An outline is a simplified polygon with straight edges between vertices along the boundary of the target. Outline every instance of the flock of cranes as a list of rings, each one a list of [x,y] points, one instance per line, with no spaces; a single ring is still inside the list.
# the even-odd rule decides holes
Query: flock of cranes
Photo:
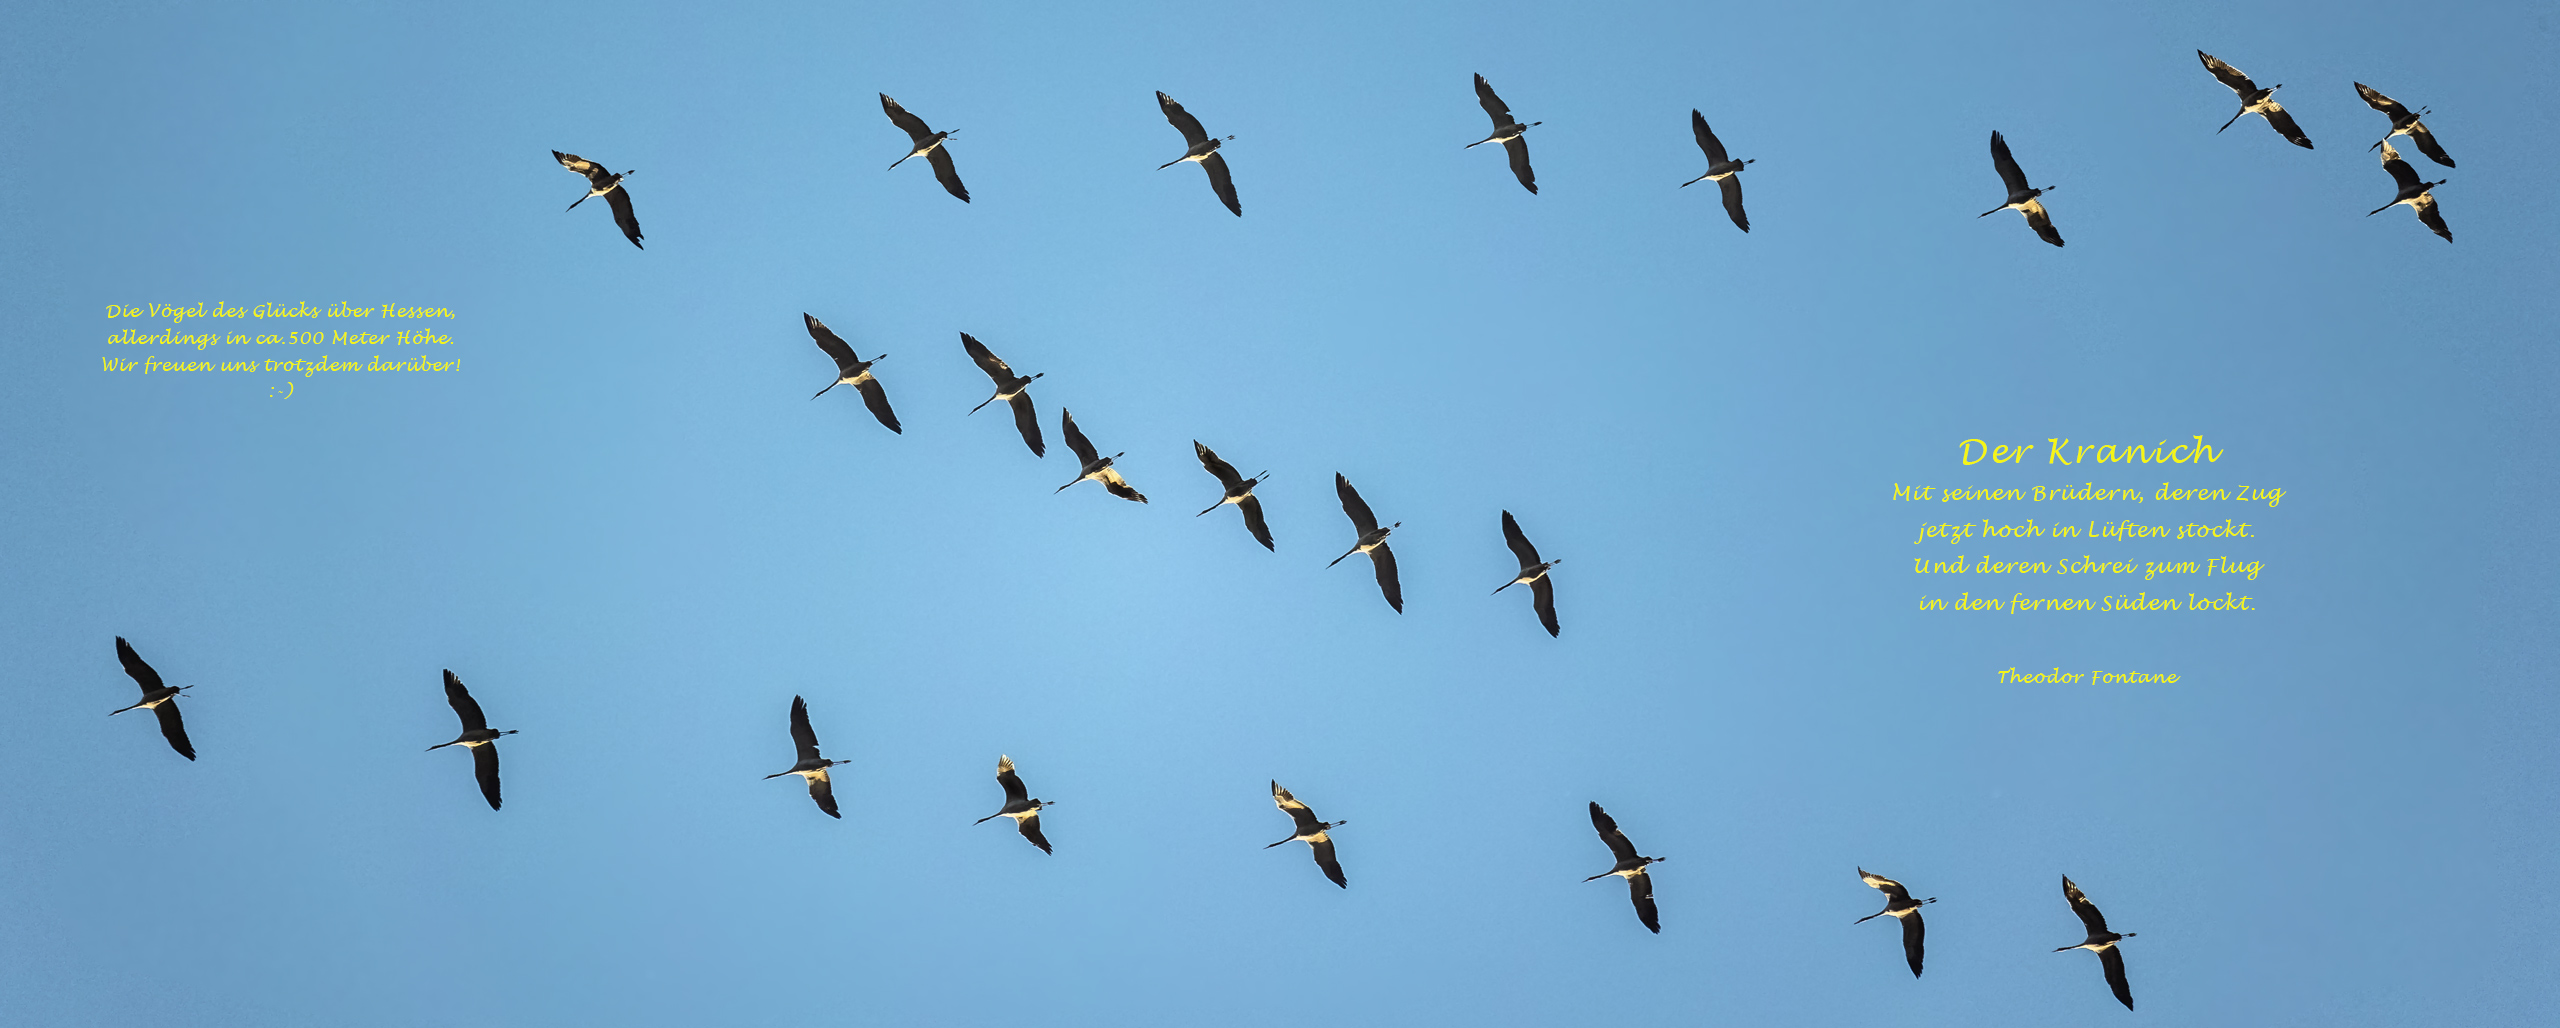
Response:
[[[2425,226],[2450,243],[2452,238],[2430,189],[2445,182],[2425,182],[2400,159],[2388,141],[2393,135],[2408,135],[2428,157],[2449,168],[2455,165],[2420,119],[2426,111],[2414,112],[2371,87],[2359,82],[2353,84],[2361,100],[2390,119],[2390,128],[2373,149],[2379,148],[2385,170],[2392,176],[2399,190],[2395,200],[2368,215],[2409,203]],[[2314,145],[2274,94],[2282,85],[2259,87],[2249,76],[2223,60],[2198,49],[2197,55],[2208,72],[2237,95],[2241,107],[2217,131],[2217,135],[2248,114],[2259,114],[2277,134],[2301,148],[2314,149]],[[2008,193],[2005,203],[1980,217],[2004,210],[2018,210],[2041,239],[2058,248],[2066,244],[2039,198],[2054,187],[2032,188],[2001,134],[1994,130],[1990,142],[1993,164]],[[1711,160],[1722,162],[1721,147],[1710,147],[1711,138],[1701,117],[1696,121],[1702,147],[1708,148]],[[1743,224],[1738,187],[1728,190],[1727,205],[1738,224]]]
[[[2410,204],[2424,225],[2449,242],[2452,238],[2430,190],[2445,182],[2423,182],[2388,143],[2393,136],[2406,135],[2430,159],[2448,168],[2455,165],[2421,119],[2431,111],[2411,109],[2359,81],[2353,86],[2364,103],[2389,118],[2389,129],[2375,146],[2399,190],[2395,200],[2371,213]],[[1184,155],[1159,166],[1159,171],[1183,163],[1199,163],[1219,201],[1237,217],[1243,213],[1232,173],[1220,149],[1235,136],[1211,136],[1197,118],[1165,92],[1155,93],[1162,115],[1184,137]],[[2283,84],[2263,87],[2229,63],[2198,49],[2197,55],[2208,73],[2238,96],[2239,108],[2217,131],[2217,135],[2245,116],[2257,113],[2279,136],[2307,150],[2315,146],[2274,94]],[[1464,148],[1498,143],[1505,147],[1514,176],[1530,194],[1539,192],[1527,142],[1527,131],[1543,121],[1521,122],[1480,73],[1472,79],[1477,99],[1492,123],[1491,133]],[[892,170],[912,157],[925,156],[945,190],[964,203],[970,201],[947,145],[953,131],[936,131],[885,93],[879,96],[886,117],[910,137],[911,150],[889,166]],[[2007,193],[2004,203],[1981,217],[2003,210],[2018,210],[2041,239],[2058,248],[2065,243],[2039,198],[2054,187],[2032,188],[2001,134],[1995,130],[1990,141],[1993,165]],[[1738,176],[1752,160],[1733,160],[1700,111],[1692,109],[1692,132],[1709,165],[1706,172],[1681,187],[1712,179],[1718,183],[1724,207],[1735,226],[1746,234],[1750,229]],[[589,192],[579,199],[606,196],[618,225],[636,248],[642,239],[623,181],[631,172],[611,173],[597,163],[554,150],[556,161],[589,180]]]
[[[459,745],[472,751],[478,788],[493,812],[503,807],[496,740],[519,731],[491,729],[483,709],[452,670],[442,672],[445,696],[463,727],[455,739],[429,747],[427,752]],[[1615,861],[1609,869],[1584,880],[1623,877],[1638,921],[1653,934],[1663,930],[1649,869],[1669,858],[1642,854],[1611,815],[1596,800],[1587,807],[1592,826]],[[792,697],[787,723],[796,759],[791,767],[763,778],[801,777],[818,811],[831,818],[843,818],[833,791],[832,770],[846,762],[824,757],[804,696]],[[191,686],[171,688],[121,635],[114,640],[122,669],[141,687],[141,701],[109,713],[153,709],[171,749],[192,762],[198,757],[185,732],[176,701]],[[1270,784],[1274,807],[1291,818],[1291,835],[1264,847],[1269,850],[1293,842],[1308,843],[1313,861],[1330,883],[1347,890],[1348,880],[1331,834],[1349,820],[1326,821],[1274,779]],[[2084,941],[2054,950],[2088,949],[2099,955],[2104,976],[2116,998],[2129,1009],[2134,1006],[2118,942],[2134,934],[2111,932],[2103,915],[2067,876],[2062,878],[2065,900],[2087,930]],[[1024,839],[1047,855],[1056,851],[1041,829],[1041,814],[1056,802],[1032,796],[1009,755],[1000,755],[994,776],[1003,797],[999,808],[974,823],[1008,817]],[[1916,979],[1923,973],[1925,927],[1919,911],[1937,897],[1915,900],[1901,882],[1857,868],[1862,883],[1886,893],[1886,908],[1852,923],[1889,915],[1901,922],[1905,961]],[[1544,580],[1533,550],[1523,553],[1524,571],[1515,582]]]
[[[1337,495],[1354,531],[1354,545],[1327,565],[1328,569],[1358,553],[1369,556],[1381,594],[1393,611],[1403,612],[1403,598],[1395,557],[1386,540],[1402,523],[1381,525],[1369,505],[1345,477],[1336,474]],[[963,350],[991,380],[995,391],[969,414],[1000,400],[1011,407],[1020,438],[1035,457],[1045,456],[1045,443],[1036,404],[1028,388],[1046,372],[1023,376],[971,334],[959,333]],[[803,312],[804,326],[818,348],[836,364],[836,378],[811,399],[842,385],[856,386],[873,417],[892,432],[903,434],[900,421],[873,367],[885,354],[863,361],[852,346],[816,317]],[[1245,526],[1255,542],[1276,553],[1276,546],[1255,490],[1269,479],[1269,471],[1247,479],[1206,444],[1193,440],[1195,457],[1220,486],[1220,499],[1194,516],[1204,516],[1232,503],[1242,510]],[[1515,576],[1493,591],[1497,594],[1513,585],[1529,585],[1538,621],[1551,637],[1561,637],[1550,570],[1562,561],[1543,561],[1508,510],[1500,515],[1505,542],[1521,563]],[[1097,481],[1112,497],[1143,504],[1149,501],[1116,466],[1124,451],[1104,457],[1081,430],[1071,412],[1061,408],[1058,428],[1078,463],[1077,476],[1055,490],[1061,493],[1084,481]]]
[[[2405,135],[2428,159],[2449,168],[2455,165],[2423,120],[2431,111],[2411,109],[2359,81],[2357,95],[2389,120],[2388,130],[2373,146],[2397,187],[2395,199],[2372,214],[2404,204],[2437,236],[2451,238],[2429,183],[2404,162],[2390,140]],[[1392,610],[1403,611],[1402,591],[1389,539],[1402,522],[1382,524],[1350,480],[1337,473],[1336,491],[1355,539],[1328,567],[1360,554],[1369,557],[1380,592]],[[835,376],[813,399],[841,385],[853,386],[874,418],[894,434],[904,430],[875,367],[886,354],[866,359],[818,318],[804,313],[804,329],[835,366]],[[516,731],[491,729],[481,706],[449,669],[442,674],[447,700],[461,722],[461,734],[428,750],[460,745],[472,753],[478,787],[492,811],[502,807],[497,740]],[[1001,400],[1011,408],[1019,436],[1035,457],[1045,456],[1045,441],[1030,386],[1045,373],[1022,376],[975,337],[962,332],[962,350],[990,379],[994,391],[969,414]],[[1642,855],[1609,813],[1595,801],[1588,806],[1591,823],[1615,861],[1610,869],[1585,880],[1624,878],[1639,922],[1652,933],[1662,931],[1649,868],[1666,858]],[[1212,136],[1181,103],[1158,91],[1159,110],[1184,141],[1184,153],[1158,170],[1190,162],[1201,166],[1218,201],[1240,218],[1243,210],[1222,147],[1235,136]],[[121,637],[116,638],[118,661],[142,691],[138,702],[110,713],[151,709],[170,748],[190,761],[197,759],[176,702],[189,687],[172,687]],[[1198,517],[1234,504],[1255,543],[1277,552],[1256,489],[1270,479],[1267,471],[1248,478],[1204,443],[1193,440],[1195,455],[1221,493]],[[821,813],[841,819],[830,771],[843,763],[823,756],[804,698],[794,696],[788,716],[796,763],[766,778],[799,776]],[[879,95],[884,114],[910,139],[910,148],[890,169],[922,156],[945,191],[964,203],[971,199],[948,145],[955,131],[938,131],[886,94]],[[2119,943],[2133,933],[2116,933],[2074,882],[2063,878],[2063,898],[2087,930],[2085,941],[2055,950],[2093,950],[2114,997],[2129,1009],[2134,1006]],[[2198,50],[2204,68],[2238,96],[2239,109],[2218,133],[2248,114],[2259,114],[2279,136],[2307,150],[2314,144],[2274,95],[2281,85],[2263,87],[2228,63]],[[1507,509],[1500,516],[1505,543],[1519,561],[1516,573],[1493,592],[1527,585],[1539,623],[1552,636],[1560,635],[1551,571],[1562,561],[1543,559]],[[2041,239],[2057,248],[2065,244],[2041,198],[2054,187],[2033,187],[2000,132],[1989,137],[1993,164],[2007,194],[2003,204],[1982,215],[2018,210]],[[1266,849],[1303,841],[1325,877],[1340,888],[1349,886],[1331,833],[1348,821],[1324,821],[1276,780],[1270,783],[1273,803],[1292,820],[1291,834]],[[1489,135],[1465,147],[1500,143],[1522,188],[1538,192],[1526,135],[1542,121],[1522,122],[1480,74],[1473,88],[1492,125]],[[1735,228],[1750,232],[1739,175],[1752,160],[1734,160],[1700,111],[1692,110],[1691,128],[1708,168],[1681,187],[1713,179]],[[630,169],[617,173],[577,155],[553,151],[554,160],[589,183],[571,210],[591,198],[604,197],[618,228],[636,248],[643,240],[627,186]],[[1915,978],[1923,971],[1925,930],[1921,909],[1938,898],[1914,899],[1903,883],[1858,869],[1860,881],[1886,895],[1885,908],[1861,919],[1891,917],[1900,923],[1905,961]],[[1003,797],[999,809],[978,822],[1008,817],[1021,836],[1044,853],[1055,853],[1039,822],[1051,802],[1032,796],[1009,756],[1000,756],[995,777]],[[1063,408],[1058,426],[1078,462],[1078,474],[1057,492],[1091,479],[1119,499],[1148,502],[1116,466],[1125,451],[1104,457]]]
[[[2456,165],[2421,120],[2428,111],[2414,111],[2363,82],[2354,82],[2353,86],[2362,102],[2389,119],[2389,130],[2368,150],[2379,150],[2384,169],[2393,178],[2397,191],[2394,201],[2370,212],[2368,217],[2402,204],[2411,205],[2423,225],[2449,243],[2453,237],[2430,190],[2446,181],[2425,182],[2388,143],[2393,136],[2407,135],[2427,158],[2448,168]],[[2209,72],[2238,96],[2241,107],[2223,127],[2227,129],[2241,117],[2253,113],[2262,116],[2276,133],[2301,148],[2314,149],[2313,143],[2282,105],[2272,98],[2282,84],[2260,88],[2250,77],[2225,61],[2199,50],[2196,54]],[[2047,239],[2059,246],[2061,240],[2048,234]]]

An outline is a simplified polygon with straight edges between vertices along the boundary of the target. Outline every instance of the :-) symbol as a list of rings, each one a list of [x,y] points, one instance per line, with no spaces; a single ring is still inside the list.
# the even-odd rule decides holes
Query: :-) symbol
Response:
[[[278,387],[270,386],[270,396],[277,398],[291,398],[295,391],[296,383],[289,380],[282,386]]]

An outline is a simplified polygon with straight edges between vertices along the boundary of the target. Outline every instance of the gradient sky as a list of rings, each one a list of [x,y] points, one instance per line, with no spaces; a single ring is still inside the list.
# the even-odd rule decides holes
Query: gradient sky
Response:
[[[23,1025],[506,1025],[2061,1024],[2550,1024],[2560,961],[2540,901],[2556,861],[2553,666],[2555,23],[2549,5],[2165,4],[2092,11],[1921,5],[990,5],[229,7],[9,3],[0,37],[0,347],[0,673],[11,707],[0,794],[0,1020]],[[1890,487],[2158,483],[2284,488],[2246,546],[2035,541],[1939,549],[2012,558],[2261,559],[2250,614],[1921,614],[1911,539],[1923,519],[2167,517],[2157,505],[1913,509]],[[306,378],[103,374],[107,303],[449,305],[457,373]],[[2450,247],[2395,209],[2354,80],[2436,110]],[[2229,454],[2210,470],[1963,468],[1960,440],[2145,442],[2200,434]],[[437,681],[458,672],[509,737],[503,813],[478,798]],[[1028,455],[956,343],[967,330],[1031,373],[1054,449]],[[1382,604],[1331,494],[1340,471],[1399,532],[1407,612]],[[1654,855],[1663,934],[1638,927],[1583,809],[1597,799]],[[805,310],[873,353],[907,432],[875,426],[800,329]],[[120,634],[180,685],[200,762],[167,751],[112,658]],[[2057,889],[2068,872],[2124,931],[2139,1014],[2115,1006]],[[1505,578],[1504,509],[1554,558],[1565,633],[1549,640]],[[2320,149],[2299,150],[2248,118],[2194,60],[2199,46],[2274,84]],[[1153,105],[1164,89],[1224,136],[1246,213],[1224,212]],[[1254,546],[1188,452],[1194,438],[1259,471],[1279,552]],[[1929,975],[1910,978],[1859,865],[1932,895]],[[843,769],[836,822],[783,780],[795,693]],[[876,106],[881,91],[945,129],[976,202],[946,198]],[[1542,193],[1523,193],[1483,137],[1472,72],[1529,119]],[[2071,244],[2055,251],[2006,213],[1984,139],[2003,130]],[[1155,501],[1141,508],[1079,486],[1053,432],[1062,405]],[[648,250],[626,245],[550,149],[627,167]],[[1697,107],[1742,158],[1755,231],[1726,223],[1686,126]],[[1324,882],[1266,793],[1274,777],[1334,820],[1351,889]],[[1055,809],[1045,857],[993,822],[1000,752]],[[2001,685],[2001,668],[2177,672],[2175,686]]]

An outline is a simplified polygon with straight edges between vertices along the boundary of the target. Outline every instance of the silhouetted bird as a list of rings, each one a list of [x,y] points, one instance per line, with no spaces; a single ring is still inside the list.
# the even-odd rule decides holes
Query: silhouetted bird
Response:
[[[1599,804],[1593,802],[1588,806],[1591,820],[1596,830],[1616,858],[1617,863],[1611,870],[1586,878],[1587,882],[1614,875],[1624,877],[1629,885],[1632,902],[1641,922],[1652,932],[1659,934],[1660,924],[1647,866],[1668,859],[1639,855],[1636,848]]]
[[[1125,451],[1109,457],[1101,457],[1095,448],[1077,426],[1070,412],[1062,409],[1062,431],[1068,444],[1081,463],[1079,476],[1056,490],[1060,493],[1085,480],[1099,481],[1111,495],[1143,504],[1148,502],[1146,497],[1130,486],[1114,466],[1117,459],[1125,455]]]
[[[977,820],[980,824],[999,816],[1014,819],[1020,834],[1045,853],[1054,853],[1051,845],[1042,834],[1039,824],[1039,813],[1049,804],[1045,801],[1029,797],[1027,789],[1016,773],[1009,756],[1000,756],[997,779],[1005,794],[1005,802],[1000,811]]]
[[[912,150],[889,167],[893,169],[914,156],[926,156],[938,180],[951,195],[966,203],[971,198],[957,173],[945,143],[956,130],[935,132],[921,119],[907,111],[884,92],[880,97],[884,112],[892,122],[911,137]]]
[[[1234,139],[1232,135],[1221,138],[1208,135],[1198,120],[1164,92],[1158,91],[1156,95],[1163,113],[1169,123],[1183,134],[1187,147],[1184,156],[1160,166],[1159,171],[1184,162],[1197,162],[1206,173],[1215,193],[1230,211],[1240,218],[1241,208],[1228,166],[1218,151],[1224,142]]]
[[[1011,407],[1018,430],[1023,440],[1035,456],[1045,456],[1045,449],[1032,398],[1027,393],[1028,385],[1046,373],[1039,373],[1026,377],[1017,376],[1006,362],[996,356],[971,335],[963,331],[960,335],[966,351],[995,384],[995,391],[989,399],[972,408],[970,414],[997,400],[1007,401]]]
[[[2448,242],[2452,242],[2452,236],[2431,191],[2436,186],[2445,184],[2445,180],[2426,182],[2399,155],[2386,141],[2380,147],[2383,167],[2391,174],[2399,190],[2395,200],[2369,213],[2368,217],[2402,204],[2411,205],[2421,223]]]
[[[1347,881],[1336,857],[1335,847],[1329,836],[1330,829],[1344,825],[1347,821],[1324,822],[1319,820],[1309,807],[1275,782],[1270,783],[1275,804],[1294,819],[1295,826],[1292,836],[1269,845],[1266,850],[1293,842],[1305,842],[1310,844],[1314,861],[1331,881],[1340,887],[1347,888]]]
[[[2454,168],[2455,164],[2420,119],[2431,111],[2413,111],[2369,86],[2359,82],[2353,83],[2361,98],[2373,109],[2386,115],[2390,121],[2390,130],[2370,150],[2380,146],[2394,135],[2408,135],[2423,154],[2443,166]]]
[[[2087,938],[2083,943],[2057,948],[2055,953],[2076,949],[2087,949],[2097,953],[2101,961],[2104,976],[2116,998],[2130,1011],[2134,1006],[2122,957],[2117,944],[2119,940],[2134,937],[2135,933],[2116,933],[2108,929],[2105,917],[2066,875],[2063,879],[2063,890],[2066,900],[2087,929]]]
[[[825,758],[821,755],[819,743],[809,720],[804,699],[796,694],[790,708],[789,725],[797,756],[794,767],[785,771],[765,776],[767,780],[788,775],[798,775],[804,778],[810,797],[826,815],[841,819],[838,806],[832,794],[830,768],[845,762]]]
[[[173,750],[191,761],[196,760],[196,754],[188,738],[176,700],[180,694],[194,686],[168,687],[156,671],[139,657],[122,636],[116,639],[117,654],[124,670],[141,688],[141,701],[136,704],[110,712],[110,717],[134,709],[151,709],[157,718],[163,735]]]
[[[2281,84],[2260,89],[2250,78],[2228,63],[2198,49],[2197,55],[2210,73],[2238,95],[2241,107],[2216,134],[2225,130],[2240,117],[2250,113],[2260,114],[2278,134],[2300,147],[2313,148],[2312,143],[2281,104],[2272,99],[2275,91],[2282,88]]]
[[[1860,923],[1878,916],[1893,916],[1900,921],[1904,948],[1908,965],[1915,978],[1921,975],[1923,966],[1925,927],[1919,910],[1924,904],[1936,902],[1936,897],[1919,900],[1912,899],[1907,889],[1897,881],[1867,872],[1860,868],[1858,873],[1864,883],[1885,893],[1887,898],[1886,907],[1877,913],[1868,915],[1852,923]]]
[[[1345,513],[1354,525],[1357,535],[1354,547],[1328,564],[1328,569],[1355,553],[1367,553],[1372,560],[1378,586],[1391,608],[1401,613],[1401,592],[1394,555],[1386,543],[1387,538],[1401,523],[1381,527],[1372,511],[1345,477],[1337,473],[1337,492]]]
[[[837,379],[813,396],[813,400],[838,385],[854,385],[860,393],[868,409],[883,426],[902,435],[902,429],[882,386],[871,370],[873,365],[887,355],[882,354],[868,361],[858,358],[853,348],[818,319],[804,312],[805,327],[817,346],[837,364]]]
[[[1559,624],[1554,605],[1554,593],[1549,571],[1562,560],[1541,561],[1537,549],[1525,538],[1511,512],[1502,511],[1502,526],[1506,542],[1521,564],[1513,579],[1495,590],[1496,594],[1514,585],[1527,584],[1531,587],[1534,608],[1542,624],[1552,637],[1559,635]]]
[[[1474,85],[1480,104],[1492,121],[1493,131],[1488,137],[1465,146],[1469,148],[1497,141],[1505,146],[1515,178],[1533,195],[1538,191],[1525,140],[1525,130],[1543,122],[1518,123],[1509,109],[1480,73],[1474,76]]]
[[[1243,478],[1232,465],[1218,457],[1215,452],[1195,440],[1195,451],[1204,468],[1220,481],[1223,491],[1222,500],[1194,516],[1204,515],[1228,504],[1238,505],[1243,514],[1244,523],[1253,537],[1267,549],[1276,551],[1260,503],[1252,491],[1268,477],[1267,470],[1251,479]]]
[[[1749,225],[1738,175],[1751,160],[1734,161],[1730,159],[1724,146],[1712,131],[1700,112],[1693,108],[1692,117],[1694,138],[1711,165],[1705,174],[1682,184],[1682,188],[1709,179],[1717,181],[1721,189],[1723,205],[1735,225],[1747,234]]]
[[[477,780],[486,801],[494,811],[501,808],[501,793],[498,755],[494,742],[503,735],[518,734],[515,730],[499,731],[490,729],[481,708],[455,674],[448,669],[443,672],[444,687],[448,702],[460,719],[462,731],[455,740],[429,747],[427,751],[457,745],[466,747],[473,755]]]
[[[2032,188],[1999,132],[1995,131],[1991,134],[1990,147],[1995,166],[2008,192],[2008,199],[2004,204],[1977,217],[1985,217],[2003,210],[2019,210],[2040,238],[2057,247],[2065,246],[2064,241],[2038,198],[2055,187]]]

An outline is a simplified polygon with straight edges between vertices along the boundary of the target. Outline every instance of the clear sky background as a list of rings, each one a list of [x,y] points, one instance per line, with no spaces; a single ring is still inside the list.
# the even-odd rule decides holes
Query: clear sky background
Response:
[[[2553,596],[2555,30],[2549,5],[1999,5],[1000,5],[229,7],[12,3],[0,15],[0,539],[0,1020],[22,1025],[1352,1024],[2540,1024],[2555,1018]],[[103,374],[111,302],[449,305],[457,373],[299,378]],[[2264,560],[2250,614],[1920,614],[1910,558],[1947,551],[2020,558]],[[2248,543],[1911,545],[1923,520],[2173,518],[2160,506],[1897,506],[1893,484],[2282,487]],[[2453,246],[2394,209],[2355,79],[2419,106],[2458,162],[2441,194]],[[2229,454],[2210,470],[1963,468],[1959,440],[2145,442],[2200,434]],[[481,803],[437,683],[443,667],[467,680],[506,739],[507,809]],[[1031,373],[1053,452],[1028,455],[956,341],[965,329]],[[1399,531],[1405,614],[1382,604],[1332,495],[1341,471]],[[1641,930],[1584,815],[1597,799],[1654,855],[1662,934]],[[805,310],[873,353],[907,432],[879,429],[800,329]],[[120,634],[180,685],[199,763],[162,744],[112,657]],[[2123,930],[2139,1014],[2111,1000],[2057,886],[2070,873]],[[1193,438],[1261,471],[1278,553],[1255,547],[1191,456]],[[1162,88],[1224,136],[1246,215],[1222,210],[1151,99]],[[1928,976],[1908,975],[1860,864],[1932,896]],[[1497,529],[1504,508],[1555,558],[1564,636],[1539,631]],[[2274,84],[2320,149],[2288,146],[2206,75],[2199,46]],[[945,129],[975,203],[945,197],[876,105],[883,90]],[[784,779],[795,693],[842,769],[836,822]],[[2071,244],[2055,251],[2006,212],[1984,140],[2003,130]],[[1062,405],[1155,501],[1138,507],[1065,482]],[[648,250],[627,245],[550,149],[627,167]],[[1266,794],[1274,777],[1334,820],[1351,888],[1325,883]],[[1726,223],[1686,125],[1697,107],[1743,158],[1752,233]],[[1470,91],[1479,72],[1529,121],[1541,195],[1514,183]],[[1045,857],[993,822],[1000,752],[1056,807]],[[2177,672],[2173,687],[2003,686],[2001,668]],[[1993,582],[2063,596],[2195,583]]]

